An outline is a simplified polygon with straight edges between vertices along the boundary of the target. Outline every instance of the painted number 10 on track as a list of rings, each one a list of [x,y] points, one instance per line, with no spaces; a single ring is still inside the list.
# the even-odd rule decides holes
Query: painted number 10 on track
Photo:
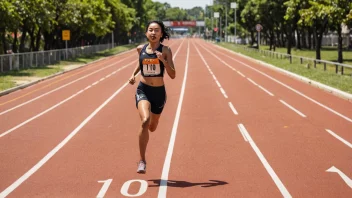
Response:
[[[137,197],[142,195],[147,191],[148,183],[144,180],[130,180],[126,182],[125,182],[121,188],[121,194],[127,197]],[[97,198],[103,198],[105,195],[109,187],[112,182],[112,179],[107,179],[109,180],[98,181],[98,183],[103,183],[103,185],[97,196]],[[138,193],[134,194],[129,194],[128,192],[130,185],[134,182],[138,182],[141,184]]]

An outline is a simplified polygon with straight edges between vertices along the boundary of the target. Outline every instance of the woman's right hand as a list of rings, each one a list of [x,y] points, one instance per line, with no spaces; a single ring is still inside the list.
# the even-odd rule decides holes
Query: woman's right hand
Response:
[[[136,76],[132,75],[129,80],[129,82],[132,86],[135,82],[135,77]]]

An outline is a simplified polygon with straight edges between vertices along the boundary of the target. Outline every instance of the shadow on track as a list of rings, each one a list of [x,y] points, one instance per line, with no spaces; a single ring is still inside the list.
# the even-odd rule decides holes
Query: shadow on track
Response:
[[[175,187],[184,188],[189,187],[200,186],[205,188],[209,187],[213,187],[221,185],[225,185],[229,183],[226,182],[217,180],[208,180],[211,182],[194,183],[185,181],[167,180],[167,186],[170,187]],[[147,181],[151,181],[156,185],[149,185],[149,187],[159,187],[161,183],[162,180],[158,179],[152,179],[154,180],[149,180]]]

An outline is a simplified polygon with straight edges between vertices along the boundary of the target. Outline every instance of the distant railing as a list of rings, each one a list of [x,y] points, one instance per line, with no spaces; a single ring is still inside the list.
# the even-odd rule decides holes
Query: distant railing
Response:
[[[38,67],[50,65],[58,63],[63,60],[67,60],[78,57],[82,55],[88,55],[93,54],[97,52],[113,48],[112,44],[104,44],[102,45],[92,45],[81,47],[72,48],[56,50],[43,51],[23,53],[16,53],[10,54],[0,55],[0,72],[32,68],[33,67]]]
[[[317,64],[323,64],[324,71],[328,70],[327,69],[327,66],[331,66],[335,67],[335,74],[339,73],[339,67],[340,69],[341,67],[340,72],[343,76],[344,72],[344,67],[352,69],[352,66],[352,65],[329,61],[324,60],[320,60],[311,58],[292,55],[285,53],[276,52],[267,50],[263,50],[255,48],[245,47],[247,46],[234,45],[237,47],[243,48],[244,50],[249,51],[255,51],[270,57],[276,58],[287,59],[289,60],[292,65],[293,62],[295,58],[301,64],[307,64],[307,68],[311,68],[309,67],[312,66],[317,69]],[[352,70],[351,71],[351,78],[352,76]]]

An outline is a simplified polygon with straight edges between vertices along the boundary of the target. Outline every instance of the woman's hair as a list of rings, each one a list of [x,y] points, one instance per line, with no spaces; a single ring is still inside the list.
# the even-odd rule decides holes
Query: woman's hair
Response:
[[[162,21],[158,21],[154,20],[155,21],[151,21],[147,24],[146,28],[146,32],[147,32],[149,27],[151,23],[157,23],[161,28],[162,33],[162,37],[160,39],[161,44],[164,40],[165,39],[169,39],[170,37],[170,33],[169,35],[168,29],[163,23]]]

